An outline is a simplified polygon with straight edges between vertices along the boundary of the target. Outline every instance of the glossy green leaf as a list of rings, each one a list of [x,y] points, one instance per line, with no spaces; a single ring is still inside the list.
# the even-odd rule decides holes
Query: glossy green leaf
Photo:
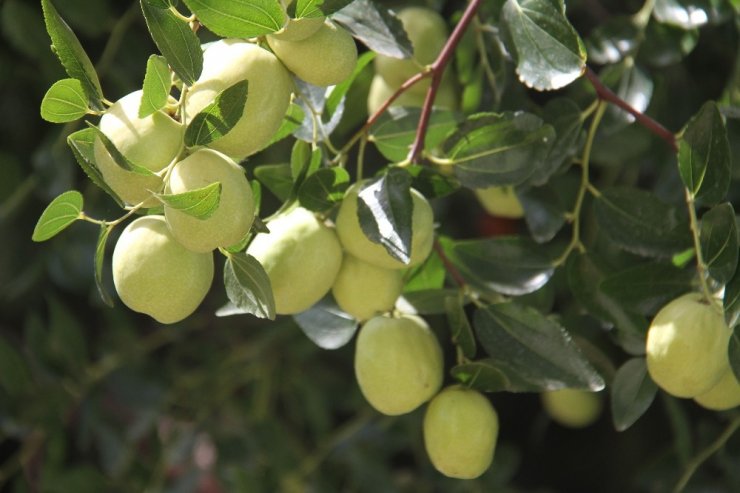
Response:
[[[303,182],[298,191],[298,198],[301,205],[306,209],[318,212],[326,211],[334,205],[342,200],[345,192],[350,184],[350,174],[343,168],[333,167],[331,168],[323,168],[318,170],[312,174]]]
[[[460,188],[460,184],[455,177],[437,170],[426,165],[410,165],[405,167],[412,177],[412,187],[430,199],[448,196],[456,191]]]
[[[664,203],[653,194],[647,191],[634,188],[611,188],[602,191],[595,201],[594,208],[597,220],[604,234],[617,245],[626,250],[642,256],[668,257],[693,245],[687,221],[679,215],[678,210]]]
[[[281,201],[287,200],[291,193],[293,186],[293,180],[291,172],[291,166],[286,163],[282,164],[270,164],[257,166],[254,170],[255,177],[272,193]]]
[[[63,193],[55,198],[45,209],[39,219],[34,229],[32,236],[32,241],[39,242],[45,241],[55,236],[75,221],[81,218],[83,203],[83,196],[75,190],[71,190]]]
[[[596,391],[603,389],[605,384],[603,379],[583,355],[568,333],[558,324],[534,309],[521,306],[515,303],[490,305],[476,311],[473,323],[479,342],[488,354],[493,365],[513,382],[522,379],[524,386],[513,391],[536,391],[553,390],[561,388],[578,388]]]
[[[360,225],[365,235],[372,241],[382,245],[391,256],[403,263],[409,263],[411,254],[412,222],[413,204],[410,191],[411,176],[404,170],[400,168],[390,168],[384,175],[365,184],[360,191],[358,195],[357,211]]]
[[[729,186],[732,165],[727,131],[723,119],[715,102],[709,101],[703,105],[699,112],[693,116],[683,131],[679,144],[678,158],[680,175],[684,183],[690,192],[695,195],[697,201],[705,205],[713,205],[723,200]]]
[[[184,213],[201,220],[209,218],[218,208],[220,201],[222,186],[220,182],[214,182],[206,186],[181,193],[175,194],[155,194],[156,198],[162,202],[166,206]]]
[[[669,263],[652,262],[634,265],[608,276],[600,283],[600,290],[609,298],[615,300],[625,309],[646,315],[653,314],[668,302],[682,294],[691,291],[694,274],[694,269],[680,269]]]
[[[89,122],[86,122],[89,128],[95,132],[96,136],[102,143],[114,161],[116,165],[125,170],[144,176],[152,176],[154,173],[149,169],[132,162],[127,158],[118,150],[113,142],[97,127]]]
[[[444,264],[434,249],[423,263],[406,271],[404,278],[403,292],[408,293],[415,291],[437,289],[441,289],[444,285],[446,274]]]
[[[645,358],[633,358],[624,363],[617,371],[611,386],[611,402],[612,420],[617,431],[624,431],[630,427],[645,413],[652,403],[657,392],[658,388],[648,374]]]
[[[464,298],[459,294],[455,296],[446,297],[445,306],[447,319],[450,330],[452,342],[460,348],[464,356],[468,358],[473,358],[476,353],[476,344],[473,330],[464,308]]]
[[[701,219],[700,236],[700,243],[703,259],[707,267],[710,276],[719,284],[726,284],[736,272],[738,264],[738,230],[734,210],[729,201],[716,206],[704,214]]]
[[[50,0],[41,0],[45,23],[47,31],[52,41],[53,48],[68,75],[80,82],[87,97],[89,107],[95,110],[103,110],[103,92],[94,66],[76,36],[67,23],[63,20]]]
[[[73,153],[78,163],[90,180],[114,199],[119,206],[123,207],[124,203],[110,187],[105,181],[95,163],[94,144],[97,137],[96,130],[87,128],[70,134],[67,138],[67,142]]]
[[[252,256],[242,252],[229,255],[224,266],[224,284],[228,298],[240,313],[252,314],[259,318],[275,319],[275,304],[270,279],[261,264]]]
[[[81,82],[76,79],[69,78],[60,80],[54,83],[46,93],[43,98],[40,111],[42,119],[54,123],[63,123],[76,120],[84,116],[88,111],[88,99],[85,93]]]
[[[546,157],[537,167],[533,175],[529,181],[535,185],[541,185],[547,182],[552,175],[570,164],[573,158],[580,150],[584,137],[582,116],[580,107],[573,100],[562,98],[557,98],[550,101],[545,105],[542,117],[545,123],[551,125],[555,132],[555,139]]]
[[[188,125],[185,132],[184,139],[185,145],[190,147],[207,145],[217,140],[230,132],[242,117],[248,96],[248,80],[241,80],[219,92],[215,99],[196,115]]]
[[[105,288],[103,284],[103,268],[105,256],[105,249],[109,235],[113,228],[108,225],[104,224],[100,226],[100,230],[96,246],[94,263],[95,281],[96,287],[101,298],[106,305],[110,307],[114,307],[114,300]]]
[[[192,85],[200,76],[203,65],[203,55],[199,40],[188,24],[178,17],[171,10],[154,7],[144,0],[140,0],[141,6],[148,29],[157,47],[177,76],[187,85]]]
[[[534,240],[539,243],[546,243],[553,239],[566,223],[566,211],[557,194],[549,184],[542,186],[525,188],[517,191],[517,195],[523,207],[527,226]]]
[[[232,0],[182,0],[198,18],[201,23],[214,33],[222,37],[252,38],[269,34],[280,30],[288,20],[279,0],[250,0],[246,2],[236,2]]]
[[[458,381],[468,387],[476,390],[480,392],[497,392],[501,391],[516,392],[535,392],[538,386],[528,383],[525,378],[520,378],[514,373],[506,373],[506,371],[498,367],[498,361],[494,359],[483,359],[454,366],[450,371],[451,375]]]
[[[625,57],[633,55],[639,45],[640,30],[634,23],[631,17],[625,16],[617,16],[605,20],[591,32],[586,40],[589,61],[603,65],[621,62]]]
[[[171,80],[169,67],[166,60],[163,56],[151,55],[147,62],[145,76],[143,86],[143,92],[138,113],[139,118],[144,118],[163,108],[167,103],[171,86]]]
[[[393,162],[399,162],[405,160],[415,139],[421,112],[421,108],[392,107],[385,112],[369,130],[368,140],[374,143],[382,155],[387,159]],[[454,112],[447,110],[433,110],[431,115],[424,146],[426,150],[435,148],[457,127],[458,117]]]
[[[732,10],[726,2],[710,0],[655,0],[655,5],[653,11],[654,17],[660,22],[677,26],[686,29],[698,28],[708,23],[720,23],[732,16]]]
[[[404,293],[397,301],[397,305],[402,312],[416,313],[422,315],[440,315],[446,313],[446,300],[450,297],[456,297],[460,294],[456,289],[436,288],[430,289],[422,289]]]
[[[324,0],[297,0],[292,2],[287,6],[286,11],[291,18],[313,18],[322,17],[325,15],[322,10]]]
[[[343,347],[350,341],[358,329],[359,325],[355,319],[341,310],[330,296],[316,303],[309,309],[293,316],[294,320],[308,338],[321,348],[331,350]]]
[[[501,185],[515,185],[523,182],[534,173],[539,164],[545,159],[555,138],[554,129],[532,114],[520,112],[499,114],[483,113],[470,116],[444,144],[443,149],[450,163],[454,165],[455,174],[462,184],[472,188],[482,188]]]
[[[355,0],[333,15],[332,19],[338,22],[356,38],[376,53],[396,58],[410,58],[413,53],[413,48],[400,20],[387,8],[371,0]]]
[[[507,0],[502,11],[502,21],[513,45],[511,47],[516,63],[516,70],[521,82],[537,90],[552,90],[564,87],[582,75],[585,70],[586,54],[585,48],[579,36],[565,16],[565,8],[562,2],[557,0]]]

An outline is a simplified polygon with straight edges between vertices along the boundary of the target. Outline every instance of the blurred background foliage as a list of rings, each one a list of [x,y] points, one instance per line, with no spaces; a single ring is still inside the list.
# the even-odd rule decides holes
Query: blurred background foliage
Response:
[[[78,124],[50,125],[39,118],[39,103],[51,84],[66,75],[49,47],[38,1],[6,0],[0,3],[0,371],[0,490],[12,492],[270,492],[274,491],[423,492],[611,492],[668,490],[696,453],[718,437],[726,416],[662,395],[629,431],[615,432],[608,412],[587,429],[570,430],[553,423],[542,410],[538,395],[497,393],[491,397],[500,414],[501,432],[493,468],[474,482],[449,480],[434,471],[425,454],[421,437],[421,410],[399,418],[382,417],[365,403],[354,381],[351,344],[333,352],[316,348],[288,317],[269,324],[249,316],[217,318],[213,314],[226,300],[219,278],[198,314],[173,326],[162,326],[119,305],[112,309],[102,304],[93,283],[93,259],[97,231],[93,225],[79,224],[42,246],[31,242],[32,229],[43,208],[59,193],[74,188],[84,192],[87,212],[96,217],[116,217],[119,209],[81,173],[64,139]],[[679,130],[706,99],[724,99],[728,106],[740,101],[739,16],[735,12],[699,28],[681,29],[652,20],[626,90],[631,101],[649,101],[649,113],[672,130]],[[156,52],[136,3],[107,0],[55,0],[55,5],[80,38],[100,74],[107,98],[113,100],[141,86],[147,55]],[[655,181],[657,194],[682,191],[676,172],[665,172],[671,151],[639,126],[620,124],[616,111],[599,134],[593,157],[603,178]],[[611,60],[599,59],[598,44],[604,31],[624,28],[620,20],[643,7],[638,0],[576,0],[567,2],[569,19],[589,45],[592,67]],[[486,216],[470,193],[460,192],[434,204],[444,233],[470,238],[518,231],[523,224]],[[740,434],[698,470],[687,491],[740,492]],[[498,109],[519,109],[544,104],[552,95],[530,92],[510,76]],[[363,99],[371,74],[367,73],[350,95],[350,111],[337,132],[347,135],[366,117]],[[256,156],[250,163],[281,162],[291,150],[288,141]],[[740,119],[727,119],[735,158],[735,179],[740,177]],[[580,80],[563,91],[575,100],[590,101],[594,93]],[[465,6],[459,1],[427,3],[451,19]],[[611,64],[601,77],[619,82],[633,65]],[[443,317],[428,317],[441,339],[450,340]],[[546,303],[567,309],[569,299],[561,299],[556,276],[556,291]],[[730,194],[737,205],[740,191],[735,181]],[[710,9],[720,2],[692,2]]]

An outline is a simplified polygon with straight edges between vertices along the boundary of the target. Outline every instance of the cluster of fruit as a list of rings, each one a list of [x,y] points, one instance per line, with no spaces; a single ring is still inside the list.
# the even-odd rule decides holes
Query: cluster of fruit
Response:
[[[655,316],[648,331],[646,347],[648,370],[653,381],[666,392],[679,398],[693,398],[699,405],[712,410],[726,410],[740,405],[740,384],[729,363],[728,346],[732,333],[726,322],[721,305],[699,293],[688,293],[668,303]]]

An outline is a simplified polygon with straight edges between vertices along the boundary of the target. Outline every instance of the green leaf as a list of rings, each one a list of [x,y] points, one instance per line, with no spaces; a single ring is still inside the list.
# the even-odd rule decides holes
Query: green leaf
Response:
[[[534,391],[555,390],[561,388],[577,388],[598,391],[604,388],[605,384],[603,379],[582,354],[578,347],[562,327],[536,310],[513,303],[504,303],[486,307],[476,311],[473,324],[481,345],[489,355],[492,365],[503,373],[511,381],[522,380],[521,384],[510,390],[515,391]]]
[[[45,94],[41,104],[41,117],[45,120],[54,123],[63,123],[76,120],[84,116],[88,111],[88,99],[84,91],[82,84],[79,80],[70,78],[56,81]]]
[[[450,163],[454,165],[455,174],[463,185],[473,188],[485,188],[491,186],[520,184],[530,177],[546,157],[555,138],[554,129],[532,114],[522,112],[516,113],[507,112],[502,114],[483,113],[470,116],[444,144],[443,149]]]
[[[740,268],[738,268],[733,277],[727,284],[725,288],[723,303],[725,314],[725,319],[730,327],[736,324],[740,315]]]
[[[292,2],[287,6],[286,11],[291,18],[299,19],[302,18],[315,18],[322,17],[326,14],[321,10],[325,0],[297,0]]]
[[[605,20],[605,22],[598,25],[590,32],[586,42],[589,59],[592,62],[603,65],[619,63],[626,57],[634,55],[638,48],[643,49],[639,42],[640,30],[629,16],[615,16]]]
[[[188,125],[184,137],[184,142],[187,147],[208,145],[230,132],[238,122],[243,114],[248,95],[248,80],[241,80],[219,92],[215,99],[196,115]]]
[[[71,190],[63,193],[55,198],[45,209],[39,219],[34,229],[32,236],[32,241],[39,242],[45,241],[55,236],[75,221],[81,218],[83,203],[83,196],[75,190]]]
[[[333,116],[340,107],[343,112],[343,103],[348,92],[365,68],[375,57],[376,53],[371,51],[367,51],[359,56],[352,74],[346,79],[334,87],[326,99],[325,109],[328,114]]]
[[[273,137],[268,147],[277,142],[292,134],[301,127],[301,124],[304,119],[304,110],[298,105],[294,103],[291,103],[282,121],[281,125]]]
[[[45,23],[47,31],[52,41],[53,48],[68,75],[80,82],[88,100],[87,106],[95,110],[102,110],[104,107],[102,103],[103,95],[99,80],[93,64],[85,52],[78,39],[66,22],[62,19],[50,0],[41,0]]]
[[[143,86],[143,92],[138,113],[139,118],[144,118],[163,108],[167,103],[170,92],[171,84],[170,70],[166,60],[163,56],[151,55],[147,62]]]
[[[444,264],[434,249],[423,263],[408,270],[404,277],[403,293],[408,293],[415,291],[435,289],[441,289],[444,285],[446,274]]]
[[[401,22],[392,11],[371,0],[355,0],[333,15],[332,19],[338,22],[356,38],[376,53],[396,58],[411,58],[413,54],[413,48]]]
[[[449,195],[461,188],[459,182],[452,176],[441,172],[426,165],[411,165],[405,167],[412,177],[412,181],[411,186],[416,190],[429,199],[444,197]]]
[[[282,164],[270,164],[257,166],[254,170],[255,177],[272,193],[281,201],[287,200],[291,193],[293,186],[293,180],[291,172],[291,166],[286,163]]]
[[[222,184],[219,182],[215,182],[203,187],[176,194],[154,194],[159,200],[168,207],[178,210],[198,219],[204,220],[212,216],[219,206],[222,189]]]
[[[331,168],[323,168],[310,175],[301,185],[298,192],[298,198],[301,206],[311,211],[322,212],[327,210],[342,200],[347,189],[350,183],[350,174],[343,168],[333,167]]]
[[[518,296],[536,291],[548,282],[554,272],[552,259],[543,248],[528,238],[520,236],[508,236],[473,240],[443,241],[446,254],[467,282],[476,289],[493,294],[499,293],[514,296]]]
[[[681,62],[683,58],[694,50],[699,40],[699,29],[685,30],[681,28],[656,22],[650,22],[645,32],[645,38],[640,47],[638,58],[641,62],[658,67],[665,67]]]
[[[228,256],[224,268],[224,283],[227,295],[229,299],[240,313],[252,314],[260,318],[275,319],[275,303],[269,277],[260,263],[253,257],[245,253],[236,253]]]
[[[740,325],[735,326],[731,337],[728,344],[728,356],[731,368],[736,377],[740,380]]]
[[[286,14],[278,0],[250,0],[246,2],[236,2],[232,0],[182,0],[188,7],[209,30],[222,37],[250,38],[266,35],[280,30],[287,22]]]
[[[503,370],[497,367],[498,362],[493,359],[484,359],[468,363],[461,364],[454,367],[450,370],[451,375],[457,380],[470,388],[483,392],[497,392],[501,391],[518,392],[536,391],[536,387],[514,373],[507,373]]]
[[[707,267],[710,276],[719,284],[726,284],[736,272],[738,264],[738,230],[734,210],[729,201],[716,206],[704,214],[701,219],[700,238],[700,243],[703,259]]]
[[[555,139],[546,157],[536,170],[530,181],[537,186],[546,183],[550,177],[562,168],[567,166],[571,163],[572,159],[580,150],[584,132],[582,131],[583,121],[580,107],[573,100],[562,98],[556,98],[546,103],[542,117],[546,124],[551,125],[555,131]]]
[[[718,2],[714,0],[656,0],[653,12],[654,17],[660,22],[673,25],[685,29],[691,29],[700,27],[708,23],[713,23],[715,24],[723,22],[732,16],[732,9],[727,3],[722,1]]]
[[[526,224],[534,240],[539,243],[546,243],[553,239],[565,224],[566,220],[566,211],[559,197],[550,184],[542,186],[518,189],[517,194],[524,210]]]
[[[550,90],[562,88],[581,76],[585,70],[586,54],[585,48],[577,33],[565,16],[563,1],[553,0],[507,0],[502,11],[502,21],[512,44],[511,48],[517,64],[516,70],[520,80],[526,85],[537,90]]]
[[[299,184],[308,176],[317,170],[321,162],[322,155],[319,147],[313,151],[311,144],[298,140],[294,144],[291,153],[291,174],[294,181]],[[319,159],[314,159],[316,155]]]
[[[320,348],[330,350],[341,348],[349,342],[356,332],[359,325],[355,319],[341,310],[329,295],[307,310],[293,316],[294,320],[308,338]]]
[[[368,140],[374,143],[382,155],[387,159],[393,162],[399,162],[405,160],[415,139],[421,112],[421,108],[393,107],[384,112],[381,116],[369,130]],[[436,109],[432,111],[424,145],[425,151],[436,147],[457,127],[458,117],[453,111]]]
[[[458,346],[462,351],[463,355],[468,358],[474,358],[476,351],[476,344],[473,331],[464,308],[464,297],[459,294],[455,296],[446,297],[445,306],[448,322],[450,329],[452,342]]]
[[[669,263],[652,262],[634,265],[616,273],[609,275],[601,282],[600,289],[606,296],[617,301],[621,306],[628,310],[648,315],[656,312],[667,303],[678,296],[691,290],[694,273],[693,269],[680,269]]]
[[[144,176],[151,176],[155,174],[147,168],[138,165],[132,162],[127,158],[118,150],[113,142],[97,127],[89,122],[86,122],[89,128],[94,131],[97,137],[102,143],[113,159],[116,165],[125,170]]]
[[[357,211],[360,224],[365,235],[372,241],[382,245],[391,256],[405,264],[409,263],[411,254],[412,222],[413,203],[410,191],[411,176],[404,170],[400,168],[390,168],[384,175],[365,184],[360,191],[358,195]]]
[[[151,5],[145,0],[140,0],[141,7],[149,31],[157,47],[177,76],[188,86],[192,85],[200,76],[203,65],[203,55],[199,40],[188,24],[179,18],[170,9],[161,9]]]
[[[658,388],[648,374],[645,358],[633,358],[624,363],[617,371],[611,386],[611,407],[613,423],[617,431],[624,431],[630,427],[645,413],[652,403],[657,392]]]
[[[113,198],[120,207],[124,206],[123,202],[104,180],[95,162],[94,143],[97,137],[96,130],[87,128],[70,134],[67,138],[67,142],[73,153],[78,163],[90,180]]]
[[[446,298],[458,296],[459,292],[454,289],[448,289],[436,288],[434,289],[425,289],[406,292],[397,300],[397,305],[401,311],[423,315],[440,315],[446,313]]]
[[[667,257],[684,250],[693,244],[687,220],[679,215],[676,209],[660,201],[654,194],[647,191],[633,188],[611,188],[602,191],[595,201],[594,207],[596,218],[604,234],[618,246],[633,253],[644,256]]]
[[[723,200],[729,187],[732,163],[727,132],[722,116],[715,102],[710,101],[704,104],[698,113],[689,121],[682,134],[679,144],[678,158],[680,175],[684,183],[690,192],[695,195],[697,202],[706,205],[713,205]]]
[[[105,249],[108,237],[113,228],[112,226],[105,224],[101,225],[96,247],[94,265],[95,281],[98,292],[101,298],[106,305],[110,307],[114,307],[114,301],[103,285],[103,267],[105,255]]]

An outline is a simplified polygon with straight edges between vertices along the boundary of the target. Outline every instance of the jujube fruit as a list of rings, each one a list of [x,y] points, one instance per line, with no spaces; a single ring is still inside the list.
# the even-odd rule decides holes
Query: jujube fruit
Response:
[[[729,365],[719,381],[707,392],[697,396],[694,399],[698,404],[705,408],[718,411],[731,409],[740,405],[740,383]]]
[[[553,420],[564,426],[574,428],[580,428],[588,426],[594,423],[600,415],[603,404],[600,395],[596,393],[577,389],[562,389],[558,390],[545,392],[541,394],[541,398],[544,409]]]
[[[332,293],[339,307],[346,312],[361,321],[371,317],[391,310],[400,294],[403,286],[402,270],[388,269],[376,266],[363,261],[349,254],[345,254],[338,274],[332,287]]]
[[[512,219],[517,219],[523,217],[524,213],[523,207],[512,186],[494,186],[492,187],[474,189],[474,192],[479,202],[486,211],[488,213],[494,216]]]

